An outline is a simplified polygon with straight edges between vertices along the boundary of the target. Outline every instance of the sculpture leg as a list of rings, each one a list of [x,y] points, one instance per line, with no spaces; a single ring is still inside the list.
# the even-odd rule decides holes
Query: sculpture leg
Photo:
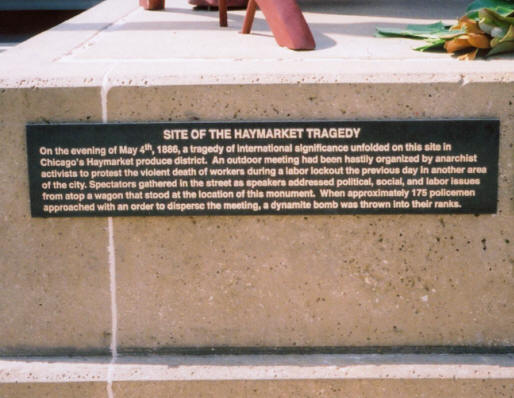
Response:
[[[227,1],[225,0],[220,0],[218,1],[219,15],[219,25],[222,27],[226,27],[228,26],[227,15]]]
[[[159,10],[164,9],[165,5],[165,0],[139,0],[139,5],[143,7],[146,10]]]
[[[243,33],[251,28],[251,22],[254,18],[250,15],[255,10],[250,9],[250,2],[255,1],[263,13],[267,21],[278,44],[293,50],[311,50],[315,48],[315,42],[309,27],[296,1],[297,0],[250,0],[247,10],[248,23],[246,25],[246,17]]]
[[[247,7],[242,29],[241,33],[245,34],[249,34],[250,33],[254,18],[257,6],[255,0],[249,0]]]

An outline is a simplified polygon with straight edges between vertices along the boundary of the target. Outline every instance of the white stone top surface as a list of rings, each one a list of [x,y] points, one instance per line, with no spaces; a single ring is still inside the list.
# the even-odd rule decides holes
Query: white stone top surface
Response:
[[[229,28],[219,28],[216,11],[194,11],[186,0],[168,0],[164,11],[146,11],[138,6],[138,0],[106,0],[95,7],[5,52],[0,55],[0,87],[55,87],[100,86],[107,80],[114,85],[249,84],[344,83],[384,83],[447,82],[464,84],[475,81],[493,82],[514,80],[514,55],[505,55],[474,61],[460,61],[446,53],[412,51],[422,42],[400,38],[378,38],[374,36],[376,26],[401,27],[411,23],[431,23],[440,20],[451,23],[465,11],[467,0],[376,0],[362,1],[352,0],[326,1],[306,0],[299,2],[318,44],[315,51],[292,51],[277,45],[262,15],[258,10],[251,35],[239,34],[245,11],[229,11]]]

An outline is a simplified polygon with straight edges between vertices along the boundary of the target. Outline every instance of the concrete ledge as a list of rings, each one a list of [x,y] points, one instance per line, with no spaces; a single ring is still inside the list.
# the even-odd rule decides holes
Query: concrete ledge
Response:
[[[514,383],[514,355],[319,355],[260,355],[222,356],[134,356],[120,357],[113,364],[108,357],[4,358],[0,360],[0,383],[50,383],[73,382],[169,381],[234,380],[299,380],[322,379],[506,379]]]
[[[512,82],[512,55],[504,55],[487,61],[461,62],[444,53],[422,53],[411,50],[420,42],[403,39],[386,39],[373,37],[376,26],[400,27],[410,23],[427,23],[442,19],[450,23],[464,12],[467,0],[416,2],[402,0],[358,2],[305,0],[300,3],[317,42],[317,50],[309,52],[294,52],[277,46],[261,13],[257,14],[252,35],[239,35],[245,11],[229,11],[229,28],[218,28],[216,13],[205,11],[193,11],[186,1],[169,3],[166,10],[158,12],[145,12],[135,0],[107,0],[78,16],[30,40],[5,54],[0,65],[0,87],[41,87],[100,86],[107,75],[110,85],[131,86],[213,84],[296,84],[319,83],[373,83],[444,82],[464,84],[471,82]]]
[[[122,357],[110,362],[108,357],[66,358],[28,358],[4,359],[0,361],[0,394],[1,398],[50,397],[117,398],[151,397],[156,398],[223,397],[227,398],[244,397],[264,398],[275,397],[305,397],[355,398],[370,397],[393,398],[480,398],[509,397],[514,389],[514,355],[491,356],[455,355],[290,355],[284,356],[264,355],[260,356],[174,356]]]

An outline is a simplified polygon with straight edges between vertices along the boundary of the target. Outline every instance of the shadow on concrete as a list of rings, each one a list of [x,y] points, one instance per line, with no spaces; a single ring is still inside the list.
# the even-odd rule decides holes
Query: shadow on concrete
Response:
[[[385,352],[375,351],[370,349],[365,352],[337,352],[340,350],[321,352],[270,352],[246,352],[236,351],[227,353],[213,352],[204,352],[200,353],[188,351],[168,353],[121,353],[116,360],[117,365],[130,364],[163,365],[170,367],[175,367],[187,365],[236,366],[323,366],[380,365],[408,364],[417,365],[492,365],[510,368],[514,368],[514,355],[511,348],[508,353],[489,353],[473,350],[473,352],[450,352],[446,350],[434,353],[422,351],[418,352]],[[80,355],[78,356],[39,356],[23,357],[23,362],[68,363],[108,364],[111,356],[94,356]],[[6,361],[12,360],[17,361],[17,357],[0,358]]]
[[[228,15],[228,27],[224,28],[218,26],[218,12],[199,10],[188,10],[172,8],[166,8],[165,10],[157,12],[166,12],[190,15],[193,13],[202,13],[202,17],[210,17],[213,21],[200,21],[196,22],[186,21],[182,22],[172,21],[132,22],[128,22],[118,25],[109,25],[102,23],[80,23],[66,22],[54,28],[55,31],[78,31],[82,30],[95,31],[149,31],[196,30],[207,31],[230,30],[239,33],[243,24],[244,15]],[[312,31],[316,38],[317,45],[316,49],[324,49],[332,47],[337,44],[334,40],[325,35],[325,24],[310,24]],[[249,34],[270,37],[274,36],[270,33],[262,33],[262,31],[270,31],[267,23],[264,18],[255,17],[252,32]]]
[[[419,19],[453,19],[464,14],[467,6],[470,2],[469,0],[433,0],[422,2],[416,2],[413,8],[413,0],[298,0],[299,5],[303,11],[316,13],[359,16],[380,17],[408,18]]]
[[[19,35],[35,35],[51,28],[81,13],[84,10],[50,10],[38,11],[31,10],[27,11],[0,11],[0,34]]]
[[[216,23],[205,21],[200,21],[194,24],[190,22],[172,22],[166,21],[144,22],[128,22],[122,25],[116,27],[111,31],[156,31],[163,32],[176,30],[187,31],[201,30],[206,31],[231,30],[235,34],[239,34],[242,24],[242,18],[236,16],[229,18],[229,28],[220,28]],[[311,23],[309,24],[316,41],[316,50],[328,49],[337,45],[337,42],[328,35],[333,34],[360,37],[373,37],[376,31],[377,24],[370,22],[363,22],[361,23],[327,24],[328,23]],[[102,24],[88,23],[64,23],[54,29],[64,31],[89,30],[108,30]],[[270,33],[263,33],[269,30],[267,23],[264,19],[256,17],[254,21],[253,29],[250,34],[272,38],[274,36]],[[379,24],[381,27],[398,28],[402,28],[406,24],[392,23]]]
[[[314,13],[374,17],[389,17],[409,19],[409,23],[419,18],[424,24],[428,20],[438,21],[442,19],[451,20],[456,18],[465,12],[467,0],[432,0],[412,7],[411,0],[367,0],[363,4],[363,0],[299,0],[301,8],[305,11]],[[240,31],[244,17],[241,13],[228,13],[228,28],[221,28],[218,24],[218,12],[214,10],[194,9],[168,7],[161,11],[149,11],[156,14],[163,13],[181,14],[190,16],[197,13],[202,16],[203,20],[195,21],[178,21],[128,22],[116,25],[101,23],[83,23],[65,22],[53,29],[59,31],[77,31],[81,30],[113,32],[120,31],[156,31],[163,32],[175,30],[186,31],[210,31],[229,30],[235,33]],[[329,36],[333,34],[360,37],[374,37],[377,27],[400,28],[405,27],[407,23],[391,22],[364,22],[331,23],[315,22],[309,23],[317,44],[316,51],[335,47],[338,43]],[[252,35],[272,37],[267,22],[258,13],[253,25]],[[413,46],[417,46],[417,41],[412,40]]]
[[[216,356],[220,355],[231,356],[255,355],[259,356],[308,355],[439,355],[443,356],[452,355],[470,356],[474,361],[473,356],[493,356],[500,355],[510,359],[510,366],[514,366],[514,346],[436,345],[405,345],[401,346],[190,346],[166,346],[154,348],[142,347],[118,347],[118,353],[122,356]],[[0,349],[0,358],[33,357],[101,357],[110,356],[110,351],[108,347],[102,347],[86,349],[78,349],[71,347],[61,347],[47,348],[23,346]]]

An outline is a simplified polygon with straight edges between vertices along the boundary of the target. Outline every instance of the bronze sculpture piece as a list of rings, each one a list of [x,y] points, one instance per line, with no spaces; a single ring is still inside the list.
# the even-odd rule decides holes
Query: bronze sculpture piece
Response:
[[[246,34],[250,32],[257,6],[261,9],[269,25],[278,44],[293,50],[313,50],[315,47],[315,42],[309,27],[298,5],[295,0],[282,0],[278,1],[270,0],[249,0],[246,14],[243,26],[242,33]]]

